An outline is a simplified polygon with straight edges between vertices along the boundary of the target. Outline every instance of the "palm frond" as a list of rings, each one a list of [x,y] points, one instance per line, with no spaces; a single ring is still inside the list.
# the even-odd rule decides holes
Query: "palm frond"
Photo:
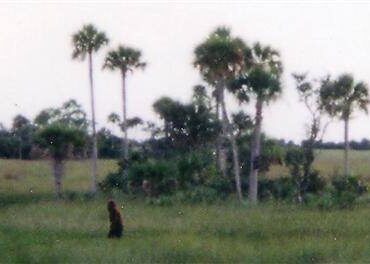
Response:
[[[104,32],[99,32],[95,26],[91,24],[88,24],[83,26],[81,30],[72,35],[72,44],[73,48],[72,57],[74,59],[80,58],[78,59],[84,60],[88,53],[96,52],[103,46],[108,44],[109,40]]]
[[[143,69],[147,66],[146,62],[141,61],[141,51],[133,48],[120,45],[117,49],[109,51],[106,57],[104,62],[103,67],[112,70],[120,69],[124,74],[129,71],[133,71],[137,69]]]

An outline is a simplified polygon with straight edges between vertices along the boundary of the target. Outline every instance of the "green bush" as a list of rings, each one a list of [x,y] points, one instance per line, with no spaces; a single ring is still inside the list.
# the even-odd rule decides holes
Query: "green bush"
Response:
[[[123,172],[120,170],[117,172],[113,172],[108,174],[104,180],[98,183],[100,189],[104,192],[110,192],[112,189],[127,190],[127,178],[126,180],[123,176]]]
[[[326,184],[326,182],[322,176],[318,173],[320,172],[316,170],[312,170],[308,175],[305,191],[307,193],[317,193],[321,191],[325,188]]]
[[[217,190],[214,189],[209,187],[203,186],[197,186],[192,189],[187,191],[186,191],[184,196],[183,197],[184,200],[181,202],[199,203],[203,202],[210,203],[220,200],[221,196],[219,196]]]
[[[358,177],[354,176],[335,176],[332,181],[332,185],[335,191],[334,192],[335,197],[337,206],[341,208],[348,208],[352,207],[355,203],[358,197],[367,192],[367,187],[362,183]]]
[[[312,193],[317,193],[323,190],[326,184],[324,180],[320,175],[318,171],[313,169],[312,167],[315,156],[312,147],[308,147],[308,146],[304,144],[300,147],[292,147],[286,152],[285,161],[286,166],[289,168],[290,174],[294,183],[295,187],[295,192],[296,200],[300,202],[304,201],[307,194]]]
[[[287,177],[279,177],[281,178],[272,179],[262,178],[259,180],[259,184],[258,189],[259,199],[272,199],[270,198],[279,199],[288,199],[293,197],[295,191],[295,187],[293,182],[291,178]]]
[[[130,188],[136,189],[141,187],[144,180],[148,182],[150,186],[150,195],[155,196],[162,194],[169,194],[176,190],[177,184],[177,179],[178,171],[176,166],[173,162],[169,162],[161,160],[146,160],[148,161],[134,163],[129,169],[128,179],[130,184]]]
[[[232,181],[228,178],[221,177],[218,173],[216,169],[217,168],[213,168],[215,169],[214,176],[209,178],[205,185],[207,187],[214,189],[222,199],[226,198],[233,190]]]
[[[163,206],[169,206],[178,203],[189,204],[208,203],[208,204],[225,199],[226,197],[218,194],[217,190],[209,187],[203,186],[195,186],[194,188],[186,190],[178,190],[177,192],[170,195],[160,195],[156,197],[147,197],[146,202],[147,204]]]
[[[178,174],[178,181],[180,187],[185,188],[196,185],[201,185],[213,179],[218,173],[213,160],[212,153],[209,151],[195,151],[182,155],[177,162]]]
[[[349,177],[341,176],[337,176],[333,178],[332,183],[335,189],[338,193],[351,192],[356,194],[361,195],[366,192],[367,192],[367,186],[363,184],[359,178],[355,176],[347,176]]]
[[[316,206],[322,209],[343,208],[349,208],[353,207],[356,203],[358,198],[367,191],[367,187],[357,178],[359,177],[351,176],[346,177],[344,176],[335,176],[332,181],[330,185],[326,187],[320,195],[306,195],[307,200],[307,204]]]

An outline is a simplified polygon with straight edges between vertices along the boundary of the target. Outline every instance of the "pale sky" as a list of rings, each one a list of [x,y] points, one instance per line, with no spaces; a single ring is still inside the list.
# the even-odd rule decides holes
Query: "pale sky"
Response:
[[[79,101],[90,116],[87,62],[72,61],[71,35],[87,23],[92,23],[106,32],[111,41],[108,47],[104,48],[94,57],[97,119],[99,127],[106,125],[107,116],[112,112],[121,113],[121,80],[118,72],[101,71],[103,59],[107,51],[121,43],[141,49],[148,66],[144,72],[135,72],[128,80],[128,116],[139,116],[144,119],[160,122],[152,110],[152,103],[163,94],[183,101],[189,100],[193,86],[202,82],[198,72],[192,67],[193,51],[196,45],[203,41],[212,30],[221,25],[230,26],[233,34],[242,38],[250,44],[256,41],[271,45],[280,51],[284,65],[283,94],[279,100],[269,105],[264,114],[263,129],[269,136],[299,141],[306,135],[304,125],[308,116],[303,106],[298,101],[291,75],[294,71],[308,71],[316,77],[330,73],[334,76],[343,72],[353,73],[356,80],[362,80],[370,84],[370,4],[328,3],[257,3],[167,3],[77,4],[0,4],[0,99],[0,122],[9,127],[14,116],[19,113],[33,119],[38,112],[46,107],[57,106],[71,97]],[[350,139],[370,138],[370,117],[357,112],[350,124]],[[343,140],[343,123],[336,121],[329,128],[324,139],[338,141]],[[228,103],[230,110],[238,107],[235,101],[229,97]],[[143,134],[132,130],[130,137],[142,138]],[[242,106],[248,112],[254,114],[252,106]]]

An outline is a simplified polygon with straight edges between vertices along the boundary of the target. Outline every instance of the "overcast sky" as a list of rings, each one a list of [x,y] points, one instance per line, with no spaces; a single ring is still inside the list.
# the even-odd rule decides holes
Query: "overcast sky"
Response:
[[[108,114],[112,112],[121,113],[121,86],[119,72],[101,71],[102,61],[107,51],[121,43],[141,49],[148,66],[144,72],[136,72],[128,78],[128,116],[139,116],[146,120],[159,121],[152,109],[153,102],[161,96],[166,95],[184,101],[189,100],[192,86],[201,83],[201,79],[192,65],[194,47],[205,39],[209,33],[219,25],[229,26],[235,36],[242,37],[248,44],[259,40],[280,50],[285,70],[283,78],[284,92],[279,100],[269,105],[264,114],[263,129],[270,136],[298,141],[305,137],[306,110],[298,101],[291,75],[294,71],[309,71],[315,78],[329,73],[336,75],[343,72],[353,73],[356,79],[370,82],[370,4],[293,3],[275,4],[267,3],[201,4],[171,3],[143,4],[0,4],[0,98],[0,122],[9,127],[13,117],[20,112],[32,120],[41,109],[58,105],[71,98],[77,99],[90,115],[87,62],[71,61],[71,34],[79,30],[84,23],[93,23],[100,29],[105,31],[111,40],[109,47],[103,48],[95,57],[96,108],[98,127],[105,126]],[[350,125],[350,139],[370,138],[370,117],[357,112]],[[336,121],[329,128],[324,139],[338,141],[343,139],[343,123]],[[237,103],[229,98],[230,109],[237,109]],[[143,137],[136,131],[132,131],[130,137]],[[245,111],[253,112],[251,107],[244,107]]]

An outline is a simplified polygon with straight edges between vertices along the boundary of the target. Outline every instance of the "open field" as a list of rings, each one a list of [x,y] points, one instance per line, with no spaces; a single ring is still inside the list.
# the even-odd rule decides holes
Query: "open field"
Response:
[[[322,175],[326,177],[330,177],[336,173],[342,173],[343,169],[343,155],[344,155],[342,150],[317,150],[317,157],[313,166],[320,171]],[[370,151],[355,151],[353,150],[349,152],[349,158],[351,169],[352,174],[359,176],[370,181]],[[274,177],[288,174],[287,168],[280,166],[273,166],[268,174],[270,177]]]
[[[47,161],[34,161],[2,160],[0,159],[0,193],[14,192],[21,193],[29,192],[31,190],[36,193],[43,192],[50,192],[53,187],[53,179],[50,175],[50,169]],[[66,168],[66,175],[63,181],[64,189],[74,191],[88,191],[90,182],[89,173],[89,161],[68,161]],[[325,177],[330,177],[335,172],[341,172],[343,168],[342,162],[344,153],[340,150],[323,150],[318,152],[317,160],[315,162],[315,168],[319,169]],[[353,173],[362,177],[370,182],[370,151],[351,151],[349,156],[351,165],[351,169]],[[98,178],[102,180],[109,171],[114,171],[117,166],[116,161],[112,160],[99,160],[98,173]],[[275,177],[288,174],[288,170],[284,167],[280,166],[273,166],[268,174],[269,177]]]
[[[324,212],[301,209],[295,207],[264,205],[257,208],[251,208],[229,204],[217,205],[178,206],[166,207],[150,206],[140,202],[123,202],[127,230],[124,238],[118,241],[106,239],[108,224],[104,200],[99,200],[57,203],[53,202],[41,202],[25,205],[13,205],[2,209],[0,213],[0,248],[1,262],[84,263],[112,263],[133,262],[137,263],[160,262],[174,263],[183,262],[212,262],[285,263],[289,262],[300,263],[370,261],[370,226],[368,222],[370,215],[370,208],[363,208],[352,211],[340,211]]]
[[[53,201],[53,181],[46,161],[33,161],[0,160],[0,263],[16,262],[21,263],[65,263],[112,263],[133,262],[137,263],[158,262],[176,263],[181,262],[224,262],[271,263],[370,262],[370,205],[364,202],[358,207],[351,210],[342,210],[322,211],[284,204],[265,203],[255,207],[230,201],[212,205],[177,205],[165,207],[150,205],[139,199],[133,201],[117,194],[116,200],[121,206],[126,222],[126,236],[120,240],[107,240],[108,218],[105,206],[106,197],[91,199],[82,194],[89,189],[89,162],[68,161],[64,183],[65,191],[77,192],[67,200],[62,202]],[[342,151],[323,151],[315,165],[329,176],[337,166],[341,169]],[[367,179],[370,174],[370,152],[351,152],[353,170]],[[102,159],[99,163],[99,179],[103,178],[108,171],[115,169],[115,161]],[[272,177],[283,173],[284,169],[275,167]]]
[[[51,176],[50,165],[48,161],[31,161],[9,160],[0,160],[0,193],[27,193],[32,191],[34,193],[47,193],[54,189],[53,177]],[[63,188],[66,190],[84,192],[88,191],[90,186],[90,161],[69,161],[66,163],[65,176],[63,179]],[[115,160],[99,160],[98,173],[98,180],[103,179],[108,172],[115,170],[117,165]]]

